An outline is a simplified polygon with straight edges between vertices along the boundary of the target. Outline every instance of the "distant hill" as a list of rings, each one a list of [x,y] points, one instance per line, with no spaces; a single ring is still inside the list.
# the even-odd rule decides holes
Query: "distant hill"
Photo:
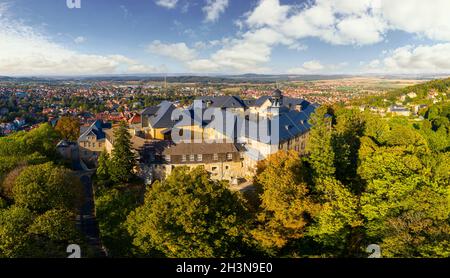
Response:
[[[23,77],[16,77],[0,76],[0,82],[40,82],[44,83],[65,82],[98,82],[102,81],[113,82],[129,82],[133,81],[140,82],[162,82],[165,80],[170,83],[187,83],[220,84],[247,83],[270,83],[288,81],[306,81],[329,80],[356,77],[374,77],[384,79],[422,79],[424,80],[436,78],[435,76],[399,75],[346,75],[342,74],[330,75],[311,75],[265,74],[250,74],[232,75],[205,75],[183,74],[169,74],[166,76],[162,74],[142,75],[109,75],[87,76],[75,76],[71,77],[65,76],[59,76],[39,77],[35,76]]]
[[[33,82],[66,81],[89,81],[93,82],[100,81],[121,82],[125,81],[156,82],[162,82],[166,79],[170,83],[237,83],[235,82],[244,83],[258,82],[261,83],[271,83],[279,81],[309,81],[329,79],[338,79],[351,76],[345,75],[274,75],[252,74],[244,74],[242,75],[220,75],[212,76],[190,75],[172,75],[166,77],[162,75],[116,75],[94,76],[62,77],[14,77],[0,76],[0,81],[7,82]]]
[[[434,91],[440,93],[444,99],[450,99],[450,76],[449,78],[439,79],[432,80],[427,82],[415,85],[393,90],[382,96],[372,96],[364,99],[358,100],[353,104],[365,104],[384,107],[391,105],[399,101],[402,96],[404,96],[403,104],[407,104],[411,103],[422,104],[431,103],[433,100],[429,98],[430,92]],[[407,95],[411,93],[415,93],[415,97],[410,97]]]
[[[414,93],[417,95],[414,99],[425,99],[431,91],[436,91],[440,93],[449,93],[450,85],[450,77],[445,79],[441,79],[433,80],[423,83],[399,89],[394,90],[388,94],[388,99],[395,99],[403,95],[410,93]]]

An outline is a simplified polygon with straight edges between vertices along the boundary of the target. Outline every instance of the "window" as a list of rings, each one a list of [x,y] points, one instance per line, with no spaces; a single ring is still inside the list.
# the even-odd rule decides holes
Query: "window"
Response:
[[[227,153],[227,160],[232,160],[233,158],[233,154],[231,153]]]
[[[92,143],[92,147],[95,148],[95,143]]]
[[[217,167],[212,167],[212,171],[216,171],[217,169]]]
[[[244,159],[244,153],[242,152],[240,152],[240,158],[243,159]]]
[[[216,154],[215,152],[213,155],[213,160],[216,161],[219,159],[218,156],[217,152]]]
[[[102,143],[98,143],[98,146],[101,147],[102,147]]]
[[[171,156],[170,155],[166,155],[165,158],[166,161],[169,162],[171,161]]]
[[[192,153],[189,157],[190,161],[193,162],[195,161],[195,155],[193,154]]]
[[[301,145],[301,149],[304,150],[305,148],[305,142],[302,142]]]
[[[201,162],[202,160],[202,154],[198,154],[197,157],[197,161]]]
[[[182,155],[181,161],[184,162],[186,162],[186,155]]]
[[[225,165],[225,169],[228,170],[229,168],[228,164],[226,167]]]

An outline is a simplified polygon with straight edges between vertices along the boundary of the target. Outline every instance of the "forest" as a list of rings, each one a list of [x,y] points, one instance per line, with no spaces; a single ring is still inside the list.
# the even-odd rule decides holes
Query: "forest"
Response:
[[[399,117],[387,118],[341,107],[320,107],[311,121],[314,126],[311,131],[308,146],[309,155],[300,157],[296,152],[278,152],[259,164],[254,182],[255,190],[243,193],[230,191],[226,183],[211,180],[202,167],[190,171],[186,168],[177,168],[165,181],[157,181],[145,191],[145,196],[141,199],[142,190],[123,179],[114,178],[114,161],[128,155],[102,155],[97,180],[99,194],[96,203],[101,234],[112,257],[238,257],[242,256],[312,258],[341,257],[367,257],[366,247],[371,244],[379,244],[383,257],[450,257],[450,142],[449,105],[441,105],[428,109],[422,122],[409,122],[407,118]]]

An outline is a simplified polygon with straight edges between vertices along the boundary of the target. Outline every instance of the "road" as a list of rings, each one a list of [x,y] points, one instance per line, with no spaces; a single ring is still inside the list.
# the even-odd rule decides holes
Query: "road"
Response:
[[[76,173],[78,177],[79,177],[83,187],[83,203],[80,209],[80,214],[77,218],[77,223],[80,229],[85,236],[87,240],[89,245],[93,248],[95,254],[93,255],[103,257],[107,255],[101,244],[98,225],[95,215],[95,205],[94,200],[93,187],[91,177],[93,173],[92,171],[84,171],[74,165],[76,170],[78,170]]]

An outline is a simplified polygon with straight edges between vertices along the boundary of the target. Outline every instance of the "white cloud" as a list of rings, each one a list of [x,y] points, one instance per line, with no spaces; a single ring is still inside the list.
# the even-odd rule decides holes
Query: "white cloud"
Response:
[[[376,0],[356,1],[347,1],[349,0],[337,1],[321,0],[309,5],[286,18],[282,23],[279,28],[285,35],[294,39],[300,39],[310,37],[316,37],[328,43],[342,45],[362,45],[373,44],[382,41],[387,25],[384,19],[373,12],[377,9]]]
[[[169,9],[171,9],[175,8],[178,2],[178,0],[156,0],[155,4],[156,3],[159,6]]]
[[[203,11],[206,15],[205,20],[207,22],[216,22],[219,18],[222,13],[224,13],[229,4],[229,0],[207,0],[206,2],[206,6],[203,7]]]
[[[37,31],[31,27],[11,18],[6,15],[6,9],[2,8],[0,19],[0,75],[74,75],[97,74],[120,73],[131,73],[138,67],[144,68],[145,66],[136,61],[121,55],[104,55],[86,54],[75,51],[52,41],[52,39]],[[159,69],[147,65],[148,72],[155,72]]]
[[[429,45],[424,45],[414,46],[410,45],[398,48],[387,52],[386,56],[381,61],[378,59],[372,61],[365,67],[365,71],[391,73],[450,73],[450,43],[439,43],[441,44]]]
[[[391,1],[383,0],[380,6],[380,12],[387,21],[392,29],[402,30],[406,32],[418,34],[434,40],[450,41],[450,21],[449,17],[450,5],[450,1],[446,0],[435,0],[431,1],[413,0],[399,0]]]
[[[386,26],[384,22],[378,18],[366,15],[356,17],[358,16],[351,16],[346,18],[342,20],[336,25],[336,29],[331,37],[326,33],[324,35],[324,39],[334,44],[342,44],[349,45],[347,44],[358,45],[365,45],[377,43],[383,40],[383,35],[385,26]]]
[[[237,19],[239,20],[236,20],[232,23],[237,27],[238,27],[239,30],[242,30],[244,28],[244,24],[241,20]]]
[[[389,31],[398,30],[433,39],[450,40],[450,21],[447,14],[450,9],[450,0],[438,0],[431,3],[419,0],[398,0],[394,1],[386,0],[341,0],[337,1],[327,0],[318,0],[299,5],[282,5],[279,0],[260,0],[252,10],[244,15],[244,19],[240,21],[237,37],[207,58],[202,58],[198,64],[203,65],[207,64],[209,68],[223,69],[248,72],[258,68],[263,68],[270,60],[273,47],[280,45],[284,45],[291,49],[302,50],[307,47],[300,40],[313,37],[334,45],[350,45],[357,46],[370,45],[384,41]],[[342,67],[342,65],[326,65],[321,71],[331,71]],[[295,69],[302,71],[309,71],[307,64]],[[191,66],[198,63],[190,63]]]
[[[245,33],[242,38],[225,41],[222,45],[222,48],[211,55],[209,59],[202,59],[201,63],[193,62],[189,64],[191,70],[200,70],[196,66],[199,64],[203,65],[208,64],[208,69],[213,69],[215,64],[215,71],[219,70],[224,71],[253,72],[261,72],[269,70],[262,65],[270,61],[270,57],[273,45],[284,41],[285,39],[273,30],[269,28],[262,28],[254,31]]]
[[[288,12],[290,8],[289,6],[281,6],[278,0],[260,0],[258,4],[254,10],[250,13],[249,13],[246,21],[249,26],[254,27],[261,27],[266,25],[273,26],[277,25],[286,19]]]
[[[311,74],[328,73],[337,71],[343,68],[344,67],[348,66],[348,63],[344,62],[337,64],[328,64],[324,65],[319,61],[315,60],[311,60],[311,61],[304,62],[301,67],[292,68],[287,70],[288,75],[289,74]]]
[[[158,40],[154,40],[150,45],[148,45],[147,49],[150,53],[171,58],[176,60],[183,61],[189,61],[195,58],[197,54],[195,50],[191,49],[184,43],[178,43],[170,44],[164,43]]]
[[[194,48],[198,50],[203,50],[208,48],[208,44],[204,42],[200,41],[198,41],[194,43]]]
[[[74,41],[76,44],[82,44],[82,43],[86,42],[86,38],[82,36],[79,36],[75,38]]]
[[[304,69],[311,71],[319,71],[323,69],[324,69],[324,67],[319,61],[313,60],[314,61],[309,61],[304,63],[303,66]]]
[[[293,43],[288,46],[289,49],[299,51],[304,51],[308,49],[308,46],[307,45],[296,42]]]
[[[193,70],[197,72],[215,72],[219,70],[220,70],[220,66],[212,61],[207,59],[197,59],[199,60],[194,60],[186,63],[191,70]]]
[[[360,0],[356,1],[350,0],[333,1],[329,0],[316,0],[303,8],[277,19],[279,29],[288,36],[295,38],[316,37],[332,44],[355,45],[367,45],[383,41],[386,33],[392,30],[398,30],[426,37],[430,39],[450,41],[450,21],[447,14],[450,9],[450,0],[438,0],[431,2],[419,0]],[[281,7],[278,0],[262,0],[261,4],[250,15],[248,19],[249,26],[253,26],[251,19],[257,15],[260,8],[270,4],[275,11]]]

